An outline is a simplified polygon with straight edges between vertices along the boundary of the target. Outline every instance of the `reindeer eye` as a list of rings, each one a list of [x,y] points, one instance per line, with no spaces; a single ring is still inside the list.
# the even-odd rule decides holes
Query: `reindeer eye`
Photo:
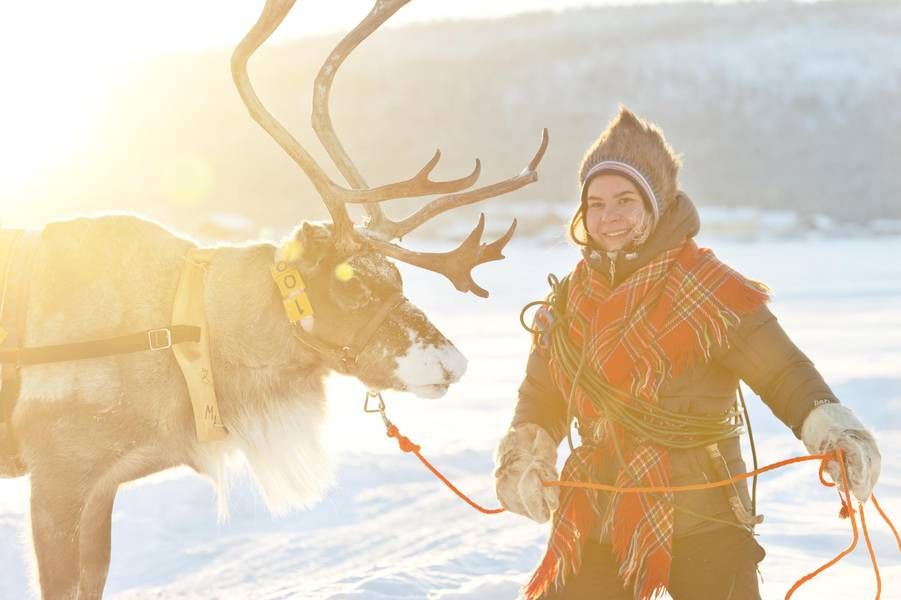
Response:
[[[336,269],[333,287],[334,296],[339,305],[343,306],[345,310],[355,310],[360,309],[370,304],[373,299],[371,291],[369,289],[360,278],[353,275],[352,270],[348,265],[349,270],[342,269],[340,272]],[[350,272],[350,277],[346,276]]]

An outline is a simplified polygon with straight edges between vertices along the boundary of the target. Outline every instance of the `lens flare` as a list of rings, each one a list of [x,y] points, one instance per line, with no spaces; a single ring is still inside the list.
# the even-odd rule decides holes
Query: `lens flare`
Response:
[[[340,263],[335,269],[335,276],[339,281],[346,282],[354,277],[354,270],[352,266],[347,263]]]

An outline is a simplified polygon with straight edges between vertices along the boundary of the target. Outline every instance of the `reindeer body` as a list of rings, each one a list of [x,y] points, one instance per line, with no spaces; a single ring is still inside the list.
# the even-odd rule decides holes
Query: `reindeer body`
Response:
[[[211,339],[214,376],[223,420],[231,433],[224,442],[197,443],[185,382],[171,351],[144,352],[21,368],[22,387],[12,422],[21,446],[21,455],[31,474],[33,532],[43,594],[48,598],[83,597],[100,597],[109,559],[110,514],[118,485],[170,467],[186,464],[224,486],[227,460],[237,452],[245,456],[273,509],[308,505],[320,497],[332,479],[328,461],[318,439],[326,411],[322,380],[330,369],[294,338],[268,271],[276,248],[270,245],[219,249],[208,268],[205,303]],[[36,258],[27,316],[26,345],[38,346],[94,339],[168,325],[178,277],[191,243],[154,224],[133,217],[119,216],[52,224],[46,228]]]

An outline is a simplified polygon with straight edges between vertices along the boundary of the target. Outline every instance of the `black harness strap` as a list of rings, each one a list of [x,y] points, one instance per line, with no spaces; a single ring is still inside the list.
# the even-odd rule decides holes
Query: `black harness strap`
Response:
[[[356,365],[359,356],[369,344],[374,335],[384,322],[396,308],[408,301],[399,291],[383,301],[375,315],[368,321],[366,325],[357,331],[349,344],[341,346],[320,338],[309,332],[305,331],[300,323],[296,324],[294,334],[297,339],[316,352],[328,356],[344,365],[345,368],[351,368]]]
[[[6,260],[0,260],[0,274],[2,285],[0,289],[0,322],[7,334],[0,347],[0,370],[3,374],[4,385],[3,404],[0,408],[0,421],[10,413],[17,393],[19,375],[18,370],[21,366],[78,360],[144,351],[163,350],[180,343],[199,341],[201,332],[199,327],[178,325],[103,339],[84,342],[36,347],[21,347],[25,337],[25,319],[32,274],[33,263],[40,237],[39,232],[3,231],[2,235],[10,237],[9,250]]]
[[[199,342],[201,333],[200,328],[195,326],[176,325],[171,327],[155,329],[106,339],[85,342],[8,350],[0,350],[0,363],[14,364],[20,366],[79,360],[145,351],[155,351],[168,349],[177,344],[188,342]]]

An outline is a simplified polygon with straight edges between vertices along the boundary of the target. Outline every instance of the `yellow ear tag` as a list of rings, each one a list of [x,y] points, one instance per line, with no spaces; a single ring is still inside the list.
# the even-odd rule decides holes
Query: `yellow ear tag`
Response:
[[[292,323],[296,323],[305,317],[313,317],[313,309],[306,294],[290,299],[284,300],[284,306],[289,319]]]
[[[272,276],[282,295],[284,308],[289,319],[292,323],[298,323],[303,317],[313,317],[313,309],[306,291],[306,286],[298,270],[284,261],[279,261],[271,266]]]
[[[2,344],[8,336],[8,332],[2,327],[0,327],[0,344]]]

